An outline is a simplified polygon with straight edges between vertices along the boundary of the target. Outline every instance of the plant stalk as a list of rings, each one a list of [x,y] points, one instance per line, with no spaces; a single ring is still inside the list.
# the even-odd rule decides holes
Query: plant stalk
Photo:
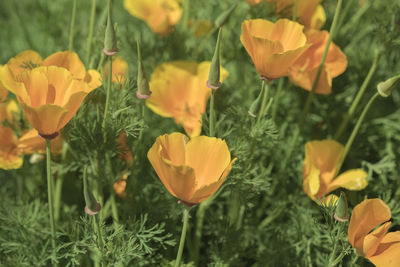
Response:
[[[292,19],[294,21],[298,20],[297,19],[298,4],[299,0],[295,0]]]
[[[339,228],[338,226],[336,237],[334,241],[334,245],[329,259],[328,266],[329,267],[337,266],[336,265],[335,261],[337,249],[340,238],[341,233],[342,229],[342,224],[344,223],[340,223]]]
[[[269,84],[263,79],[262,78],[262,83],[263,97],[260,109],[260,111],[257,118],[257,123],[259,123],[261,119],[261,117],[263,117],[265,112],[265,108],[266,106],[269,93]]]
[[[87,49],[86,62],[86,66],[89,66],[90,62],[91,54],[92,41],[93,35],[94,24],[96,12],[96,0],[92,0],[91,12],[89,26],[89,30],[87,44]]]
[[[213,89],[211,89],[210,104],[209,111],[210,115],[209,120],[209,131],[210,137],[214,137],[215,135],[215,119],[216,121],[214,106],[214,95],[215,93]]]
[[[51,243],[52,243],[53,253],[54,259],[52,260],[53,262],[53,266],[57,266],[53,260],[55,260],[56,254],[56,227],[54,217],[54,202],[53,189],[54,191],[53,180],[51,170],[51,143],[50,139],[46,139],[46,159],[47,179],[49,210],[50,218],[51,234],[52,238]]]
[[[69,37],[69,45],[68,49],[69,51],[73,51],[74,32],[74,31],[76,15],[76,12],[77,0],[73,0],[73,6],[71,18],[70,30]]]
[[[103,134],[104,140],[106,136],[105,129],[107,121],[107,118],[109,106],[110,98],[112,84],[112,57],[109,57],[109,67],[108,71],[107,90],[106,101],[105,106],[104,113],[102,125]]]
[[[175,267],[179,267],[181,262],[184,245],[187,230],[189,215],[189,210],[186,206],[184,209],[183,218],[183,224],[181,236],[179,246],[177,255],[175,263]]]

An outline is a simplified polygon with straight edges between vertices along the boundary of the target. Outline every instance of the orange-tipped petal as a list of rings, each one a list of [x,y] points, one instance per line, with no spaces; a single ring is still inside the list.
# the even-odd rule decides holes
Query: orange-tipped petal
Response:
[[[362,239],[357,242],[356,241],[356,246],[358,246],[362,245],[362,252],[364,256],[364,257],[368,257],[374,255],[380,243],[386,234],[389,229],[391,222],[387,222],[382,225],[367,235]]]
[[[57,52],[51,55],[44,60],[42,65],[45,66],[56,66],[65,68],[73,74],[75,78],[80,79],[84,79],[86,72],[85,67],[79,58],[79,56],[74,52],[66,51],[62,51],[64,52]]]
[[[32,50],[27,50],[18,54],[18,55],[8,61],[7,66],[9,68],[10,72],[14,78],[21,73],[25,71],[30,70],[36,67],[41,66],[42,62],[42,59],[40,55],[36,52]]]
[[[363,240],[366,235],[373,229],[383,223],[387,221],[391,218],[391,214],[390,209],[382,200],[378,199],[366,199],[355,207],[352,213],[348,230],[348,236],[350,244],[355,248],[361,253],[363,253]]]
[[[368,181],[365,179],[369,176],[366,172],[361,169],[357,169],[353,170],[349,170],[343,173],[336,178],[329,184],[328,191],[332,191],[340,187],[356,191],[364,189],[368,184]]]

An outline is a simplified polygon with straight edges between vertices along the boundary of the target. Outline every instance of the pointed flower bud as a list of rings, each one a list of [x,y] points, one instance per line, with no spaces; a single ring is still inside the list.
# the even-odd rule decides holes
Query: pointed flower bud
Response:
[[[137,44],[138,62],[138,72],[137,81],[138,89],[136,93],[136,96],[140,99],[145,99],[150,97],[151,93],[149,84],[145,71],[142,61],[141,57],[139,40],[137,40]]]
[[[220,14],[215,21],[215,26],[218,28],[222,27],[223,25],[227,23],[229,19],[231,14],[232,14],[235,9],[237,5],[238,4],[234,4],[233,6],[226,11]]]
[[[85,213],[87,213],[89,215],[95,215],[101,210],[101,206],[99,202],[97,201],[89,188],[87,180],[87,166],[85,166],[84,171],[83,177],[84,185],[84,197],[86,205],[85,208]]]
[[[221,86],[220,77],[220,40],[221,36],[222,28],[220,28],[218,34],[217,41],[214,53],[211,64],[207,83],[207,87],[208,87],[215,90],[219,88]]]
[[[116,35],[112,19],[112,0],[108,0],[108,15],[106,29],[104,43],[104,47],[103,51],[107,56],[111,56],[117,53],[118,52]]]
[[[399,75],[392,77],[385,81],[378,84],[377,87],[378,92],[382,97],[386,97],[390,96],[391,92],[400,80],[400,75]]]
[[[335,219],[340,222],[344,222],[348,221],[349,216],[347,199],[345,194],[346,193],[342,192],[340,194],[339,200],[338,198],[336,210],[334,216]]]

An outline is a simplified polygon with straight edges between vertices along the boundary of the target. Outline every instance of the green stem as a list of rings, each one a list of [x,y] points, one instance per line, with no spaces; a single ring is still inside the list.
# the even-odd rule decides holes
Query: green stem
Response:
[[[186,31],[188,28],[189,17],[190,5],[190,0],[185,0],[183,4],[183,8],[182,25],[182,29]]]
[[[337,22],[340,15],[341,8],[343,0],[338,0],[338,3],[335,12],[333,20],[329,33],[329,37],[327,41],[321,61],[318,68],[316,76],[313,82],[311,91],[309,92],[300,120],[300,128],[302,129],[307,114],[308,114],[312,101],[314,94],[320,78],[324,64],[326,60],[331,42],[335,34],[336,30]]]
[[[337,249],[340,238],[343,223],[340,223],[339,228],[338,226],[336,237],[334,241],[334,245],[329,259],[328,266],[329,267],[337,266],[335,261]]]
[[[91,53],[92,42],[93,34],[94,24],[96,12],[96,0],[92,0],[91,12],[89,26],[89,30],[87,44],[87,51],[86,60],[86,64],[88,67],[90,63]]]
[[[275,120],[276,115],[278,107],[279,99],[281,95],[282,89],[285,81],[283,77],[279,79],[277,90],[275,94],[275,100],[272,109],[272,120]]]
[[[71,51],[73,51],[74,32],[75,20],[76,16],[76,12],[77,0],[73,0],[73,6],[71,20],[70,28],[69,39],[69,46],[68,50]]]
[[[186,206],[184,209],[183,218],[183,224],[181,236],[179,246],[177,255],[175,263],[175,267],[179,267],[181,262],[184,245],[187,230],[189,215],[189,210]]]
[[[46,162],[47,176],[48,198],[49,206],[50,222],[51,230],[53,254],[54,258],[52,261],[53,261],[53,266],[57,266],[56,265],[54,261],[56,258],[56,228],[53,210],[54,212],[54,202],[53,189],[54,191],[53,180],[51,170],[51,143],[50,139],[46,139]]]
[[[104,140],[106,135],[105,133],[105,130],[107,119],[108,112],[110,99],[111,90],[112,74],[112,58],[110,55],[109,60],[108,78],[107,83],[107,90],[106,101],[105,106],[103,120],[102,125]]]
[[[336,172],[334,176],[335,178],[338,173],[346,157],[355,138],[367,113],[370,107],[374,101],[379,95],[379,93],[375,93],[371,98],[365,107],[354,128],[345,146],[345,148],[342,156],[337,166]]]
[[[210,103],[209,112],[209,131],[210,137],[214,137],[215,135],[215,123],[216,117],[215,119],[214,101],[214,93],[215,93],[213,89],[211,89]]]
[[[335,134],[334,139],[338,140],[346,128],[349,121],[356,109],[356,108],[360,101],[375,72],[381,53],[376,53],[374,59],[373,63],[370,69],[357,94],[348,111],[340,126]]]
[[[298,4],[299,0],[295,0],[293,12],[293,15],[292,20],[295,21],[297,20],[297,18]]]
[[[56,223],[57,222],[58,222],[60,215],[60,207],[62,191],[62,187],[64,178],[64,174],[60,174],[56,181],[55,193],[54,206],[55,206],[54,209],[55,215],[54,215]],[[61,162],[65,162],[67,153],[68,151],[68,144],[65,142],[64,141],[62,147]]]
[[[144,127],[145,121],[145,102],[143,101],[141,101],[142,122],[142,126]],[[138,145],[140,144],[143,137],[143,127],[140,131],[138,141]]]
[[[97,213],[95,216],[94,214],[95,226],[96,224],[97,240],[98,246],[101,253],[101,266],[104,266],[104,244],[101,231],[99,220],[99,216]]]
[[[259,113],[257,119],[257,123],[259,123],[259,122],[264,115],[265,109],[267,103],[267,99],[269,94],[269,86],[267,82],[263,79],[262,78],[262,83],[263,97]]]

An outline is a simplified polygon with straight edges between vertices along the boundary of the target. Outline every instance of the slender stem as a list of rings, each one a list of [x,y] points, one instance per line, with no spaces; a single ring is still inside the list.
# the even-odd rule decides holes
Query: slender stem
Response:
[[[87,51],[86,60],[86,64],[88,67],[90,63],[91,51],[92,43],[94,24],[96,12],[96,0],[92,0],[91,12],[89,26],[89,30],[87,44]]]
[[[60,174],[57,179],[56,182],[55,190],[54,207],[54,212],[55,221],[58,222],[60,214],[60,207],[62,191],[62,187],[64,178],[64,174]],[[65,142],[64,141],[62,147],[61,162],[65,162],[67,153],[68,151],[68,144]]]
[[[263,118],[265,107],[266,105],[269,92],[269,87],[267,81],[266,83],[264,79],[262,79],[262,83],[263,97],[259,113],[257,118],[257,122],[258,124],[261,119],[262,116]]]
[[[145,102],[143,101],[141,101],[141,108],[142,116],[141,114],[142,118],[142,125],[144,128],[145,120]],[[143,127],[140,131],[138,141],[138,145],[140,144],[143,137]]]
[[[211,89],[210,103],[209,112],[209,131],[210,137],[214,137],[215,135],[215,123],[216,117],[215,119],[214,101],[214,93],[215,93],[213,89]]]
[[[68,50],[71,51],[73,50],[74,32],[75,20],[76,16],[76,12],[77,0],[73,0],[73,6],[71,20],[70,28],[69,39],[69,46]]]
[[[320,78],[324,64],[326,60],[331,42],[334,36],[335,35],[337,22],[340,15],[341,8],[343,0],[338,0],[338,3],[336,9],[331,27],[329,33],[329,37],[326,44],[325,49],[318,68],[317,73],[312,85],[312,88],[308,95],[300,120],[300,128],[302,128],[307,114],[310,108],[314,94]]]
[[[104,140],[105,138],[105,130],[107,118],[108,113],[110,96],[111,92],[112,73],[112,57],[109,57],[109,67],[108,72],[107,89],[106,102],[105,106],[103,120],[102,125]]]
[[[297,18],[298,4],[299,0],[295,0],[293,12],[293,15],[292,20],[295,21],[297,20]]]
[[[339,228],[338,226],[336,237],[334,241],[334,245],[329,259],[328,266],[328,267],[332,267],[336,265],[335,262],[336,254],[338,245],[340,238],[341,233],[342,231],[342,227],[343,223],[340,223]]]
[[[95,216],[94,214],[94,219],[96,227],[97,237],[97,241],[99,249],[101,253],[101,266],[104,266],[104,244],[101,231],[99,220],[99,216],[97,213]]]
[[[337,175],[346,157],[355,138],[367,113],[370,107],[374,101],[379,95],[379,93],[375,93],[364,108],[362,113],[359,118],[345,146],[345,148],[342,156],[338,164],[334,177]]]
[[[342,134],[346,127],[350,119],[354,113],[358,104],[360,101],[367,87],[371,80],[371,79],[375,72],[381,53],[376,53],[374,59],[373,63],[370,69],[357,94],[348,111],[340,126],[335,134],[334,139],[338,140]]]
[[[276,115],[278,107],[279,99],[281,95],[282,89],[285,81],[283,77],[279,79],[277,90],[275,94],[275,99],[274,103],[272,107],[272,120],[275,120]]]
[[[183,30],[187,30],[188,28],[189,17],[190,5],[190,0],[185,0],[183,4],[183,9],[182,24],[182,28]]]
[[[189,212],[188,208],[185,207],[184,209],[183,218],[183,224],[181,236],[179,246],[177,255],[175,263],[175,267],[179,267],[181,262],[184,245],[187,229],[189,216]]]
[[[49,208],[50,220],[51,232],[52,240],[53,256],[56,256],[56,228],[53,211],[54,211],[54,202],[53,189],[54,191],[53,180],[51,170],[51,141],[48,139],[46,139],[46,158],[47,178],[48,196]],[[53,261],[53,265],[56,266],[56,265]]]

